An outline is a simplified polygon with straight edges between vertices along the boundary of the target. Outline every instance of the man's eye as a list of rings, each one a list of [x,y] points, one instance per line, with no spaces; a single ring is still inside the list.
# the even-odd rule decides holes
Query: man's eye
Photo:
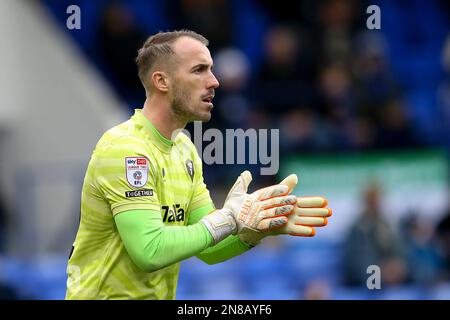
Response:
[[[194,72],[195,73],[199,74],[197,73],[201,73],[202,69],[200,67],[199,69],[195,69]]]

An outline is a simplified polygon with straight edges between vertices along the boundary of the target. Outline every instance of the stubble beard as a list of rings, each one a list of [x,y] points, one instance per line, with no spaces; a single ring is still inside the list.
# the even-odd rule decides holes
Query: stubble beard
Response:
[[[204,113],[192,107],[193,103],[191,103],[191,96],[186,92],[179,88],[175,88],[173,97],[171,105],[174,113],[180,120],[186,123],[196,121],[200,121],[204,122],[209,121],[211,117],[211,113]]]

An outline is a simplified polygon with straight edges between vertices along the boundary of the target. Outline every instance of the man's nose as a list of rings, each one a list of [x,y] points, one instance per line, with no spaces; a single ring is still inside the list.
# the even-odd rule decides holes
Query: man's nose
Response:
[[[213,73],[211,73],[211,76],[209,80],[208,81],[208,89],[214,89],[219,87],[219,82],[216,77],[215,77]]]

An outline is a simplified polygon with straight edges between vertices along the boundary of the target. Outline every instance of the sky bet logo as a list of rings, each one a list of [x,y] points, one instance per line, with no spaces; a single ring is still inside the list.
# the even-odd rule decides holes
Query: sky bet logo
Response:
[[[129,159],[127,160],[127,164],[132,165],[145,165],[147,164],[146,159],[140,158],[136,158],[138,159]]]

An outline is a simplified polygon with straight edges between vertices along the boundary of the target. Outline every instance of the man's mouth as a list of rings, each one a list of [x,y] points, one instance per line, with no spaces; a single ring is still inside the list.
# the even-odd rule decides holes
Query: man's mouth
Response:
[[[209,95],[205,97],[202,99],[203,102],[211,104],[214,97],[214,95]]]

